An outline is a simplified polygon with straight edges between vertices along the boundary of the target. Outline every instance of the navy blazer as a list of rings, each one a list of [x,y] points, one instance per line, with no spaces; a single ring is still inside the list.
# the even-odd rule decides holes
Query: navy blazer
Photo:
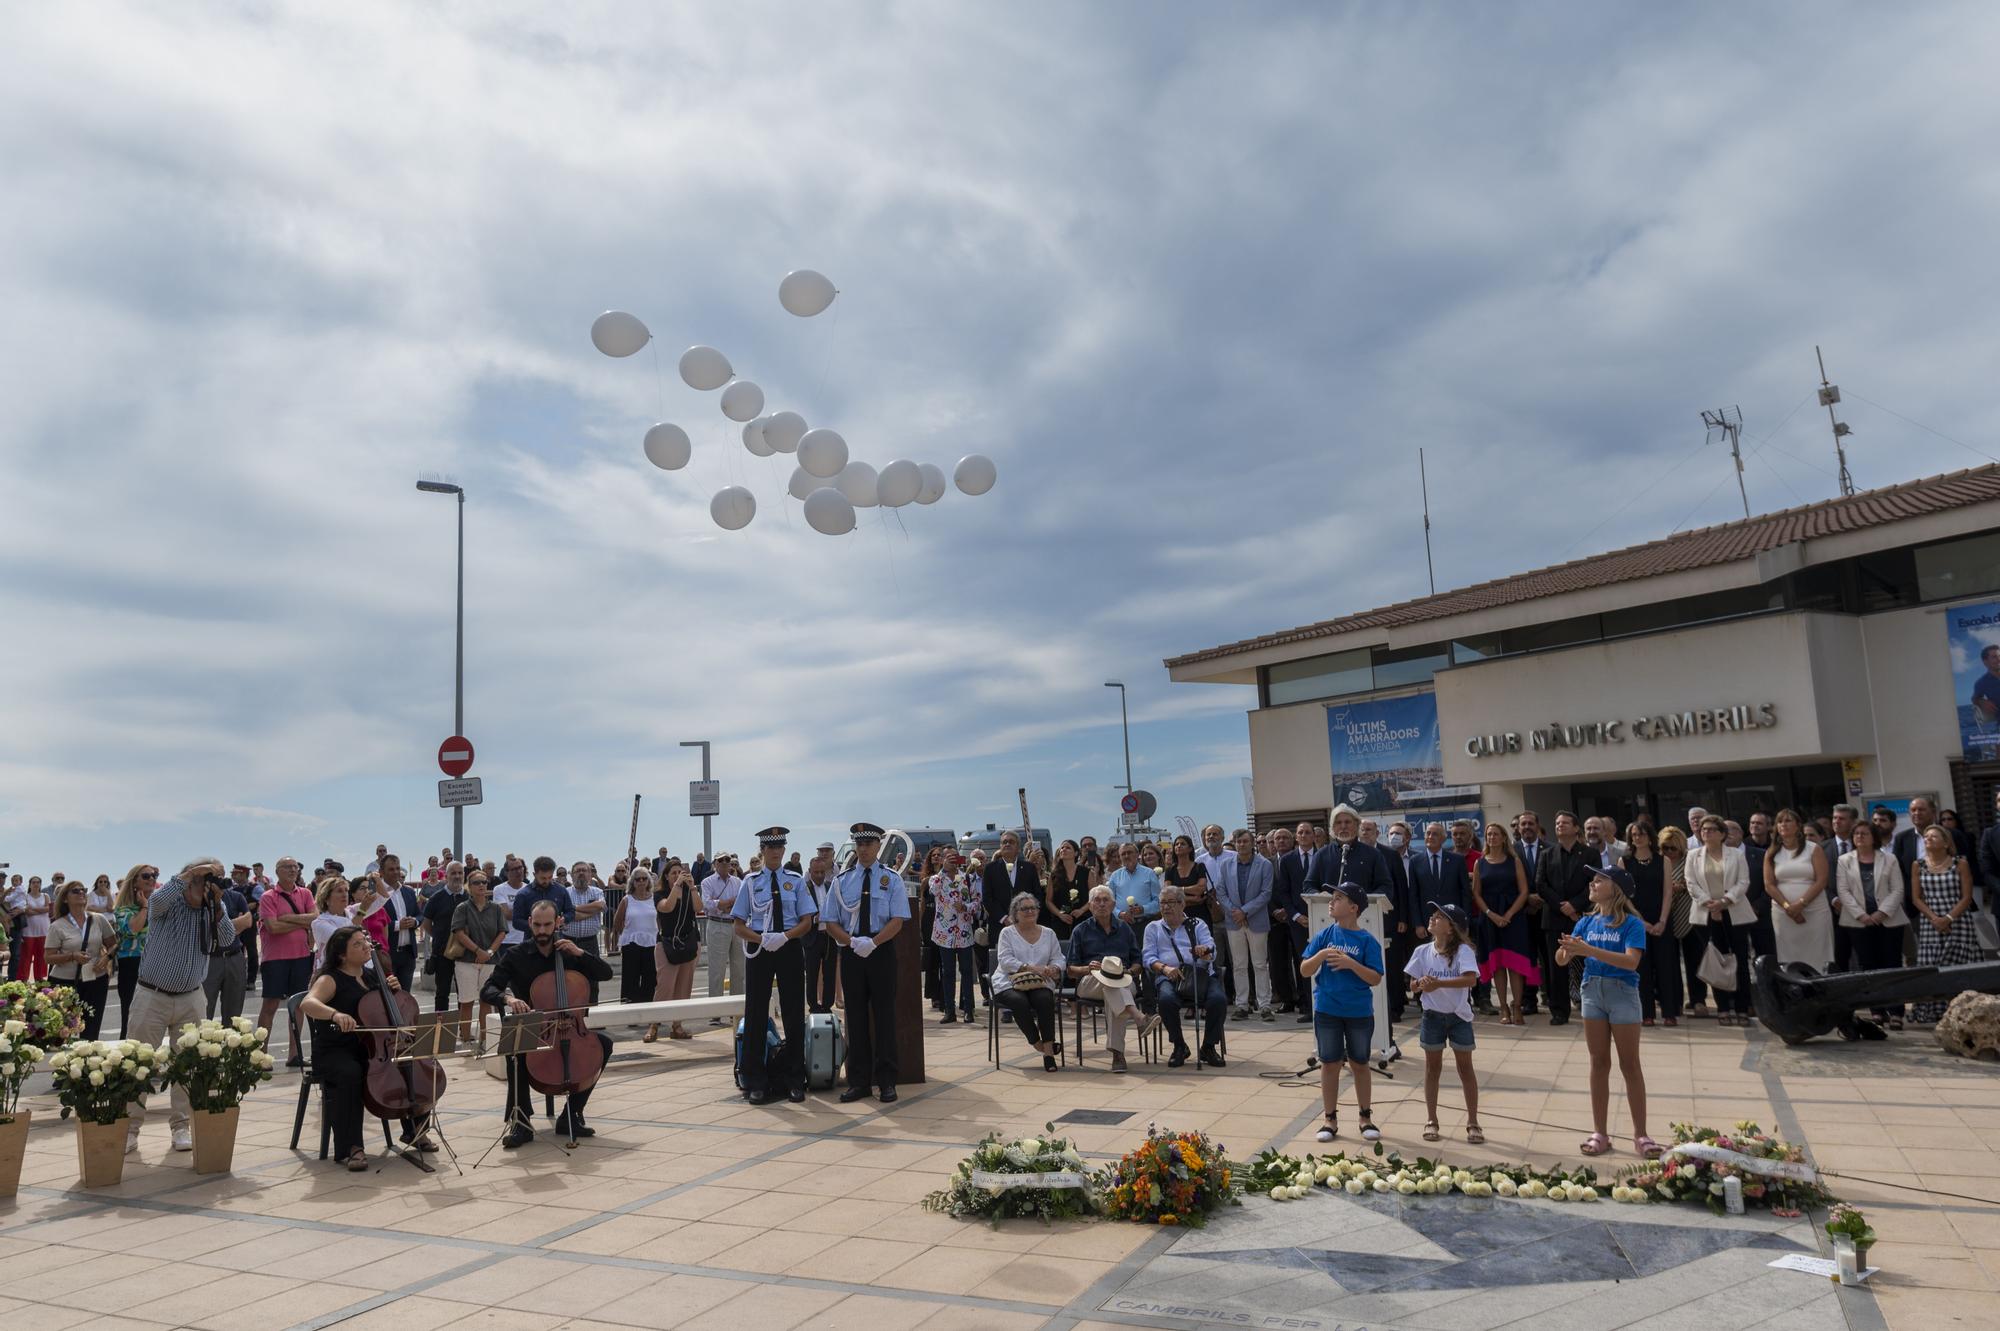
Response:
[[[1371,894],[1391,895],[1393,887],[1390,872],[1380,851],[1357,840],[1344,845],[1336,840],[1316,851],[1306,876],[1305,891],[1331,891],[1346,881],[1363,887]]]
[[[1450,849],[1440,851],[1440,872],[1433,875],[1428,850],[1419,851],[1410,859],[1408,867],[1412,896],[1415,900],[1418,917],[1414,922],[1417,926],[1426,926],[1428,918],[1428,902],[1456,905],[1470,913],[1472,909],[1469,873],[1465,859]]]
[[[1303,898],[1305,878],[1309,863],[1306,853],[1296,848],[1279,857],[1275,862],[1275,874],[1270,907],[1288,911],[1292,923],[1303,929],[1306,908]]]

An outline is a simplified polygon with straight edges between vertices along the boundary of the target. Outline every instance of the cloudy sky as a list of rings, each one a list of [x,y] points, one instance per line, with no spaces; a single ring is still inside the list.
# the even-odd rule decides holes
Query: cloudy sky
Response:
[[[1122,769],[1114,678],[1131,684],[1133,768],[1167,815],[1241,819],[1246,690],[1166,684],[1162,657],[1422,592],[1416,449],[1428,452],[1441,587],[1641,541],[1738,512],[1727,458],[1701,445],[1700,408],[1742,405],[1752,506],[1778,509],[1835,492],[1812,346],[1846,390],[1862,487],[1974,465],[2000,449],[1995,400],[2000,12],[1987,5],[1851,6],[566,5],[17,6],[0,49],[0,389],[0,860],[78,874],[210,852],[244,860],[442,846],[433,753],[451,726],[451,503],[412,489],[419,472],[446,472],[467,487],[467,719],[488,801],[466,819],[472,849],[613,857],[643,791],[642,845],[696,846],[681,739],[714,740],[726,845],[775,820],[814,840],[856,819],[962,828],[1016,817],[1016,787],[1061,835],[1108,831]],[[989,453],[1001,482],[830,540],[806,530],[778,461],[750,457],[715,402],[674,377],[679,349],[700,341],[872,463]],[[590,348],[589,321],[610,306],[644,317],[661,353],[611,361]],[[832,275],[842,294],[813,321],[778,308],[777,278],[805,265]],[[650,468],[639,439],[660,418],[684,424],[696,443],[686,472]],[[716,530],[707,501],[724,484],[751,486],[760,511],[744,532]]]

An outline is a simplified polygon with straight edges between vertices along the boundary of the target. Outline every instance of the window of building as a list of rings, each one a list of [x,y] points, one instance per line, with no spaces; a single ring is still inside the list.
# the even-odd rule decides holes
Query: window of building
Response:
[[[1918,600],[1918,579],[1913,548],[1906,547],[1861,556],[1854,561],[1857,578],[1858,605],[1861,613],[1873,613],[1916,604]]]
[[[1508,654],[1540,651],[1600,640],[1603,634],[1599,616],[1588,615],[1568,619],[1510,629],[1502,634],[1503,644]]]
[[[1366,648],[1266,666],[1266,706],[1274,706],[1367,691],[1374,685],[1370,651]]]
[[[1923,601],[1936,601],[2000,590],[2000,531],[1918,548],[1914,553],[1919,595]]]
[[[1455,640],[1451,644],[1452,664],[1468,664],[1504,654],[1501,634],[1493,633]]]
[[[1431,682],[1436,671],[1446,668],[1449,663],[1446,645],[1442,644],[1429,644],[1416,647],[1399,649],[1377,648],[1373,650],[1373,688],[1382,689]]]
[[[1603,635],[1607,639],[1736,617],[1782,607],[1782,596],[1770,588],[1754,586],[1720,590],[1705,595],[1631,606],[1602,615]]]

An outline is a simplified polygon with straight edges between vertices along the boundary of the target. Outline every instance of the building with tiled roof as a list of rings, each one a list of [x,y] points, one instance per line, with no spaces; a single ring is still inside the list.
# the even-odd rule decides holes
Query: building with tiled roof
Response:
[[[1674,535],[1637,546],[1192,651],[1165,661],[1171,680],[1254,686],[1249,722],[1257,823],[1267,826],[1324,810],[1338,795],[1383,816],[1416,821],[1471,813],[1504,821],[1522,808],[1678,819],[1694,804],[1738,818],[1792,804],[1818,815],[1846,796],[1933,793],[1974,820],[1992,810],[1991,788],[2000,782],[2000,721],[1972,701],[1984,641],[2000,642],[2000,465],[1928,478]]]

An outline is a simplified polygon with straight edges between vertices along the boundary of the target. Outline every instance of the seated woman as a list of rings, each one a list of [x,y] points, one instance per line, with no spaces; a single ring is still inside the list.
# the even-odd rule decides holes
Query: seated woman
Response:
[[[1197,1004],[1203,1009],[1201,1063],[1221,1068],[1227,1064],[1219,1049],[1226,1012],[1226,993],[1213,968],[1214,940],[1206,924],[1186,915],[1184,891],[1177,886],[1162,887],[1159,899],[1161,917],[1146,925],[1142,956],[1158,997],[1159,1015],[1173,1043],[1168,1066],[1181,1067],[1188,1061],[1190,1049],[1182,1033],[1181,1008],[1183,1000]]]
[[[356,1173],[369,1168],[363,1145],[363,1082],[366,1075],[367,1052],[356,1032],[359,1004],[372,986],[364,978],[375,949],[366,929],[348,924],[335,930],[326,946],[327,957],[299,1006],[301,1014],[314,1020],[313,1067],[323,1086],[325,1109],[332,1130],[334,1158]],[[433,1151],[437,1148],[408,1116],[402,1122],[404,1141],[419,1151]],[[400,987],[392,974],[385,979],[392,991]]]
[[[992,1001],[1013,1013],[1015,1022],[1031,1045],[1044,1055],[1044,1071],[1055,1071],[1061,1047],[1057,1039],[1055,985],[1062,974],[1060,943],[1053,932],[1039,924],[1041,905],[1035,896],[1022,891],[1010,901],[1011,924],[1002,929],[996,949],[997,961],[991,977]]]

